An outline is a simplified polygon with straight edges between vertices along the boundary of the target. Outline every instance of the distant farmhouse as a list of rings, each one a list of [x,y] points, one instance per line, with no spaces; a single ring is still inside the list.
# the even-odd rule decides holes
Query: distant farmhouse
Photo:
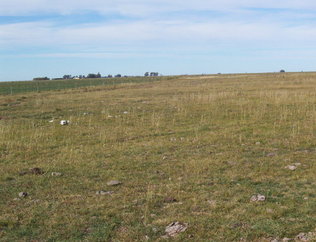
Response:
[[[157,72],[149,72],[151,73],[147,72],[143,75],[147,77],[148,76],[157,76],[160,74]]]

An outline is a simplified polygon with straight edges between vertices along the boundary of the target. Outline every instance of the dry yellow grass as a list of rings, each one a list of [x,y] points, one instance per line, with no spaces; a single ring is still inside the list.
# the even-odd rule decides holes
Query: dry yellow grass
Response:
[[[293,237],[300,233],[313,231],[316,226],[315,208],[316,204],[315,188],[316,80],[316,73],[274,73],[268,74],[187,76],[147,83],[136,83],[27,94],[0,96],[0,109],[0,238],[4,241],[72,241],[76,240],[97,241],[126,241],[161,240],[166,226],[171,222],[178,221],[188,224],[188,229],[174,240],[215,241],[262,241],[274,238]],[[35,167],[41,168],[45,173],[41,175],[27,174],[20,177],[19,172]],[[250,203],[250,197],[258,193],[266,195],[266,201],[259,203]],[[120,180],[123,184],[114,188],[105,184],[110,180]],[[96,191],[114,191],[111,195],[99,196]],[[69,126],[58,125],[61,119],[71,120]],[[26,198],[16,199],[22,190],[29,194]],[[284,168],[295,163],[300,163],[294,171]],[[51,172],[62,172],[62,176],[51,176]],[[166,197],[176,198],[174,202],[165,202]]]

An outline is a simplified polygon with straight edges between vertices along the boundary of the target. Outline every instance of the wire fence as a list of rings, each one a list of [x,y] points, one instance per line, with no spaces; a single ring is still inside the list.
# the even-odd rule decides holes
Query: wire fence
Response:
[[[63,80],[59,80],[37,81],[28,81],[6,82],[0,82],[0,95],[11,95],[20,93],[33,92],[38,92],[56,90],[70,89],[74,88],[94,86],[107,85],[114,85],[126,83],[136,83],[149,82],[163,79],[160,77],[123,77],[121,78],[105,78],[85,79],[73,80],[75,79]],[[168,77],[164,77],[165,80]]]

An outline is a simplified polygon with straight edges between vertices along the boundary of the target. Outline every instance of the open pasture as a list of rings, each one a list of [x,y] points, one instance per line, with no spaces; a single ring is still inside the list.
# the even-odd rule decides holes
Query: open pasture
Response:
[[[26,93],[0,96],[0,241],[162,241],[166,240],[181,241],[270,241],[274,239],[293,238],[300,234],[313,241],[316,224],[316,73],[272,73],[267,74],[218,75],[208,76],[184,76],[171,79],[161,79],[151,82],[133,83]],[[165,229],[170,223],[178,221],[187,228],[172,238],[167,238]],[[253,196],[260,194],[266,198],[261,201],[254,201]],[[59,120],[70,120],[70,125],[60,125]],[[106,184],[111,181],[120,181],[118,185]]]

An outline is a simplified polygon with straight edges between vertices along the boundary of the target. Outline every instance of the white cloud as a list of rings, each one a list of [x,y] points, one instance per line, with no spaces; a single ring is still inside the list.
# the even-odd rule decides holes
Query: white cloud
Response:
[[[196,44],[209,42],[236,43],[254,43],[267,45],[269,43],[282,45],[286,43],[294,42],[311,43],[316,41],[316,27],[312,25],[292,26],[284,26],[283,23],[267,22],[224,21],[210,20],[199,22],[193,22],[189,20],[180,19],[176,21],[133,21],[90,24],[70,26],[57,26],[51,22],[37,22],[0,25],[0,45],[4,48],[17,45],[22,46],[50,46],[61,47],[67,45],[87,45],[104,46],[109,45],[113,46],[124,45],[144,45],[169,44],[167,45]]]
[[[169,11],[177,11],[208,10],[223,10],[243,8],[272,8],[299,9],[316,10],[316,2],[311,0],[281,0],[277,1],[273,0],[267,0],[263,1],[259,0],[215,0],[211,1],[207,0],[197,0],[193,1],[187,0],[134,0],[133,1],[129,0],[91,0],[89,1],[83,0],[2,0],[0,2],[0,15],[25,15],[37,13],[57,13],[61,14],[78,13],[85,11],[94,11],[102,13],[108,13],[110,12],[121,13],[125,15],[149,15]]]
[[[148,51],[157,56],[153,51],[197,51],[223,49],[227,49],[233,52],[237,49],[302,48],[307,45],[315,49],[316,37],[316,28],[314,23],[289,23],[287,19],[300,19],[313,17],[309,11],[316,9],[316,2],[307,0],[296,1],[292,0],[266,1],[243,0],[239,1],[231,0],[198,0],[192,1],[184,0],[153,0],[149,1],[141,0],[118,0],[114,1],[104,0],[66,0],[0,0],[0,15],[33,15],[49,13],[64,14],[74,14],[86,11],[96,11],[102,14],[115,13],[128,16],[132,15],[140,17],[135,20],[120,18],[108,21],[92,23],[80,23],[72,25],[65,25],[61,22],[50,20],[9,24],[0,24],[0,51],[7,52],[16,49],[32,49],[32,55],[39,57],[66,57],[85,56],[89,57],[130,56],[137,55],[134,50],[144,53]],[[258,13],[248,8],[287,8],[292,10],[285,10],[277,14],[267,11]],[[222,11],[220,15],[201,16],[192,10],[202,11],[209,10],[218,10]],[[295,13],[294,9],[308,9],[309,12]],[[43,53],[35,49],[51,49],[53,52]],[[180,11],[184,14],[168,14],[173,11]],[[124,50],[126,53],[116,53],[117,50]],[[103,52],[107,50],[115,51],[113,53]],[[95,53],[96,48],[101,53]],[[87,48],[93,50],[86,52]]]

